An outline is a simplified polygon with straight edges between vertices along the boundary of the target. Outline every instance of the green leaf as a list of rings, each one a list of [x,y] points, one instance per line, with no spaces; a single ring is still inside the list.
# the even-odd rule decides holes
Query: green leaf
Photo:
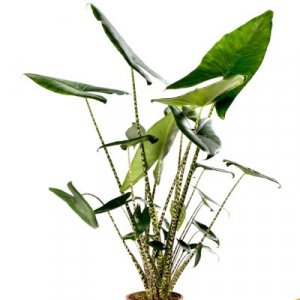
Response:
[[[155,162],[159,160],[163,160],[167,154],[175,138],[176,134],[178,130],[176,125],[172,114],[168,114],[153,125],[146,133],[148,135],[154,135],[159,139],[157,143],[153,144],[149,142],[144,142],[144,146],[147,165],[148,170],[153,166]],[[134,184],[138,182],[143,176],[143,165],[141,157],[141,151],[140,147],[139,147],[131,163],[131,176],[128,172],[120,190],[123,192],[127,190],[130,186],[131,182]]]
[[[135,122],[133,122],[131,127],[127,129],[125,134],[128,139],[138,138],[140,135],[138,134],[137,127]],[[144,127],[140,125],[141,133],[142,136],[146,135],[146,131]]]
[[[218,114],[221,118],[225,118],[225,114],[235,98],[244,87],[248,83],[260,66],[264,58],[271,36],[273,11],[267,11],[243,25],[232,32],[222,37],[209,51],[204,57],[197,68],[180,80],[167,87],[170,89],[184,88],[193,86],[210,79],[220,77],[227,78],[239,74],[245,75],[247,79],[245,83],[239,87],[222,95],[218,100],[216,107]]]
[[[72,183],[73,182],[69,182],[68,187],[72,194],[69,194],[59,189],[53,188],[49,188],[50,191],[67,203],[72,210],[84,221],[89,225],[94,228],[96,228],[99,226],[95,215],[93,210],[86,200],[83,197],[75,188]]]
[[[281,188],[281,184],[275,179],[268,176],[262,174],[252,169],[241,165],[235,162],[228,160],[226,160],[226,159],[222,161],[224,161],[227,167],[231,165],[233,165],[237,167],[243,171],[246,174],[251,176],[263,178],[269,180],[278,184],[278,188]]]
[[[196,248],[195,257],[194,267],[196,267],[199,263],[201,258],[202,252],[202,248],[203,250],[202,244],[198,244]]]
[[[167,241],[168,237],[169,231],[163,228],[161,228],[162,232],[163,232],[164,240]]]
[[[187,118],[193,121],[194,122],[196,122],[198,118],[199,112],[196,111],[195,107],[187,105],[183,105],[185,106],[182,106],[182,111],[183,113],[186,117]]]
[[[141,211],[141,206],[138,204],[136,207],[133,215],[135,224],[134,225],[135,232],[137,236],[141,235],[144,232],[149,228],[150,224],[150,220],[149,207],[145,207],[143,211]]]
[[[119,33],[109,21],[103,13],[95,6],[91,3],[91,8],[94,15],[96,19],[102,23],[102,26],[106,34],[112,43],[115,47],[120,53],[126,61],[131,68],[135,69],[139,74],[145,78],[148,84],[152,84],[152,83],[146,72],[150,74],[154,77],[160,80],[166,84],[168,84],[166,80],[165,80],[159,75],[147,66],[135,53],[125,41]]]
[[[205,165],[201,163],[196,163],[196,168],[200,168],[199,167],[204,169],[206,171],[213,171],[225,173],[230,174],[231,174],[233,179],[235,177],[235,174],[232,172],[222,169],[209,166]]]
[[[124,241],[125,240],[136,240],[137,237],[135,232],[130,232],[132,233],[129,233],[125,235],[122,237]]]
[[[110,94],[125,95],[129,93],[123,91],[94,86],[83,83],[77,82],[56,78],[35,74],[27,73],[25,75],[31,79],[39,85],[53,92],[58,93],[64,95],[68,95],[97,100],[106,104],[107,100],[103,96],[95,94],[89,92],[97,92],[106,94]]]
[[[202,88],[194,90],[185,94],[176,97],[170,98],[153,99],[152,102],[157,102],[169,105],[176,106],[180,106],[189,105],[197,107],[202,107],[216,102],[217,98],[221,95],[230,91],[236,88],[245,82],[246,77],[242,75],[235,75],[212,84]]]
[[[213,241],[219,246],[220,244],[220,242],[216,235],[205,225],[195,220],[194,219],[193,223],[205,236],[206,234],[206,237]]]
[[[128,199],[131,195],[131,193],[129,192],[127,193],[122,195],[118,197],[113,199],[106,203],[102,206],[94,211],[96,213],[94,214],[99,214],[108,212],[112,210],[120,207],[124,205],[128,202],[129,202]]]
[[[123,140],[110,143],[103,145],[97,149],[105,148],[113,146],[120,145],[123,150],[126,150],[128,147],[133,146],[142,142],[148,141],[152,144],[156,143],[158,140],[159,139],[152,135],[147,135],[139,137],[138,137],[127,140]]]
[[[181,211],[177,226],[177,232],[180,229],[184,222],[186,217],[186,208],[183,204]],[[174,202],[172,202],[170,208],[170,213],[173,219],[175,216],[176,212],[174,208]]]
[[[165,245],[161,242],[157,240],[152,240],[154,241],[151,241],[147,244],[156,250],[161,251],[165,249]]]
[[[189,245],[185,242],[182,240],[179,239],[177,240],[179,245],[184,251],[189,252],[191,251],[191,249],[190,245]]]
[[[214,131],[212,127],[212,121],[207,118],[201,119],[195,131],[191,127],[190,129],[189,123],[185,115],[177,108],[173,106],[170,106],[171,110],[173,114],[177,125],[184,135],[200,148],[206,152],[207,152],[207,159],[211,158],[219,152],[221,145],[221,141]]]

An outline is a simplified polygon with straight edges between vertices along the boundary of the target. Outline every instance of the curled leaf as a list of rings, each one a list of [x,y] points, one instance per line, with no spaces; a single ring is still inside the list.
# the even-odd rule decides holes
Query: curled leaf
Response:
[[[199,167],[204,169],[206,171],[215,171],[225,173],[231,174],[233,179],[235,176],[236,175],[232,172],[222,169],[209,166],[205,165],[201,163],[196,163],[196,168],[200,168]]]
[[[47,76],[29,73],[24,74],[31,79],[39,85],[53,92],[65,95],[78,96],[76,97],[88,98],[100,101],[101,102],[106,103],[107,101],[103,96],[95,94],[89,92],[95,92],[107,94],[125,95],[129,93],[123,91],[112,89],[94,86],[88,84],[61,79]]]
[[[228,166],[233,165],[237,167],[244,172],[244,174],[250,175],[251,176],[263,178],[276,183],[278,184],[278,188],[281,188],[281,184],[275,179],[268,176],[262,174],[252,169],[241,165],[235,162],[228,160],[227,161],[226,159],[222,161],[224,161],[227,167]]]
[[[220,242],[216,235],[205,225],[195,220],[194,219],[193,223],[197,228],[198,229],[208,238],[213,241],[219,246],[220,244]]]
[[[139,137],[138,137],[126,140],[123,140],[110,143],[103,145],[102,146],[98,148],[98,150],[100,149],[118,145],[120,145],[123,150],[126,150],[128,147],[137,145],[138,144],[142,142],[148,141],[152,144],[156,143],[159,139],[156,137],[152,135],[147,135]]]
[[[91,8],[94,15],[97,20],[101,22],[103,28],[106,34],[112,43],[115,47],[120,53],[129,65],[131,67],[137,71],[142,76],[146,79],[148,85],[152,83],[146,72],[150,74],[154,77],[160,80],[166,84],[168,84],[167,81],[147,66],[136,54],[130,47],[115,28],[109,21],[106,17],[95,5],[91,4]]]

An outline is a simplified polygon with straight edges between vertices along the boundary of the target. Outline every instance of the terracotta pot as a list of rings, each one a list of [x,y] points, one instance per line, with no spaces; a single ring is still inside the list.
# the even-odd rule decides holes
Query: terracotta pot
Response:
[[[126,300],[146,300],[145,292],[135,292],[137,293],[133,293],[126,296]],[[177,293],[173,292],[172,291],[172,295],[170,300],[183,300],[183,296]]]

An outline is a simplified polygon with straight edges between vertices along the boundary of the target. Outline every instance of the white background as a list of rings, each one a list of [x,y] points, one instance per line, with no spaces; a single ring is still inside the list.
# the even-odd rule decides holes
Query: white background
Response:
[[[99,145],[83,100],[62,96],[42,89],[23,76],[24,72],[37,73],[131,91],[128,66],[112,46],[84,1],[72,0],[28,1],[2,1],[0,10],[1,50],[1,106],[0,110],[1,150],[0,162],[1,188],[0,230],[1,234],[0,259],[0,298],[4,300],[54,300],[125,299],[126,294],[142,288],[135,271],[106,217],[99,218],[100,230],[94,230],[88,227],[61,202],[47,191],[49,186],[64,188],[71,179],[79,190],[92,192],[107,200],[117,195],[117,189],[103,156],[95,151]],[[275,10],[272,40],[263,65],[250,83],[233,103],[225,121],[216,120],[216,126],[223,142],[223,150],[213,162],[218,166],[225,157],[252,167],[279,180],[283,186],[280,191],[271,183],[263,180],[247,178],[233,196],[228,206],[232,217],[221,216],[214,230],[221,239],[220,261],[206,253],[197,269],[189,268],[176,288],[188,300],[213,300],[222,299],[239,300],[294,300],[300,296],[300,255],[299,142],[299,85],[300,53],[299,30],[300,26],[298,1],[241,0],[213,1],[163,1],[111,0],[94,2],[105,13],[132,47],[148,65],[172,82],[182,77],[197,65],[202,57],[221,36],[268,9]],[[107,141],[123,137],[124,128],[128,127],[133,118],[130,97],[111,96],[108,104],[92,103]],[[155,80],[153,87],[147,87],[144,80],[137,76],[141,115],[145,127],[149,127],[161,115],[161,106],[149,103],[151,98],[161,95],[164,87]],[[113,156],[123,177],[126,170],[126,159],[115,149]],[[210,186],[212,195],[224,187],[221,182],[214,180]]]

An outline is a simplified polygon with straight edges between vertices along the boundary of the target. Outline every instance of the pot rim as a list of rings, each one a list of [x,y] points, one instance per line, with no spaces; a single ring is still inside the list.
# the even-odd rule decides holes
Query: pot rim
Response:
[[[137,293],[145,293],[145,291],[136,291],[138,292],[133,292],[129,294],[127,294],[126,299],[129,300],[130,300],[129,297]],[[174,292],[173,290],[172,295],[175,295],[180,297],[179,300],[183,300],[183,295],[177,292]]]

